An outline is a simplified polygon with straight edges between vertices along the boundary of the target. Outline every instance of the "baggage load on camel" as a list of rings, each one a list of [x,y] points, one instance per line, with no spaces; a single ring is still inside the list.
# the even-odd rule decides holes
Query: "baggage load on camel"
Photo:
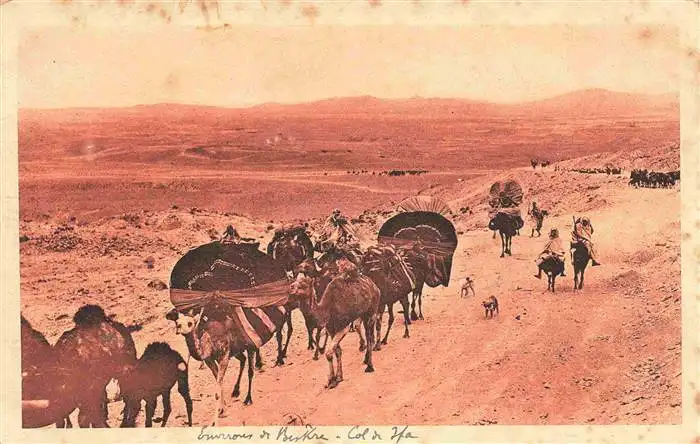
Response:
[[[271,257],[257,249],[258,243],[227,244],[216,241],[190,250],[174,265],[170,279],[170,301],[179,312],[206,310],[210,314],[223,314],[231,318],[249,344],[259,347],[272,337],[276,327],[286,315],[286,309],[282,306],[288,302],[289,284],[284,268]]]
[[[493,208],[488,211],[489,219],[492,221],[499,214],[503,214],[509,217],[513,221],[515,229],[517,230],[521,229],[524,225],[524,221],[521,216],[521,212],[519,208],[515,207],[510,207],[506,208]]]
[[[216,241],[190,250],[173,267],[170,280],[170,299],[177,310],[182,311],[192,308],[198,308],[212,302],[221,302],[232,307],[237,306],[256,308],[283,304],[287,302],[288,292],[288,281],[284,270],[274,259],[257,249],[257,244],[226,244]]]
[[[489,204],[495,208],[503,208],[516,207],[522,203],[523,199],[523,191],[521,186],[514,180],[510,180],[502,182],[500,181],[495,182],[491,187],[489,191]]]
[[[410,212],[421,211],[438,213],[444,216],[450,214],[451,211],[448,205],[442,200],[434,196],[422,195],[420,196],[415,196],[405,199],[397,205],[397,210],[400,212]]]
[[[385,222],[379,232],[378,240],[380,244],[388,244],[398,248],[411,248],[418,244],[426,252],[428,261],[432,266],[441,268],[444,278],[440,285],[449,286],[453,255],[457,245],[457,236],[453,224],[443,216],[435,212],[425,211],[412,211],[410,212],[402,212],[394,216]]]

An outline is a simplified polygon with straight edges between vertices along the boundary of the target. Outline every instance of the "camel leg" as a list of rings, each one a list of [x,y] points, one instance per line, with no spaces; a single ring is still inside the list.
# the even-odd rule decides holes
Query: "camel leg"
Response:
[[[152,427],[152,420],[155,412],[156,406],[156,397],[150,397],[146,399],[145,415],[146,413],[145,420],[145,427],[149,428]]]
[[[283,358],[287,358],[287,352],[290,341],[292,336],[293,330],[291,314],[291,310],[289,313],[288,311],[287,322],[287,337],[284,348],[283,349]]]
[[[583,289],[584,275],[585,270],[581,270],[580,278],[579,283],[579,289]]]
[[[172,411],[172,407],[170,393],[170,388],[163,391],[162,395],[163,409],[163,413],[161,427],[165,427],[167,421]]]
[[[503,232],[500,232],[500,234],[502,242],[502,253],[500,257],[502,258],[505,257],[506,246],[506,242],[505,235]]]
[[[229,350],[227,350],[214,362],[207,361],[207,364],[212,372],[216,380],[216,390],[215,394],[216,404],[211,426],[217,426],[219,417],[223,414],[224,410],[223,389],[223,381],[230,358]],[[248,358],[252,360],[252,356],[249,353]]]
[[[305,321],[306,329],[307,327],[308,341],[307,350],[314,350],[316,344],[314,343],[313,334],[313,329],[312,325],[309,321]]]
[[[416,304],[418,297],[418,288],[414,289],[412,293],[411,310],[410,316],[413,321],[418,320],[418,317],[415,308],[416,308]]]
[[[321,332],[321,328],[317,328],[316,336],[315,341],[316,344],[314,353],[313,360],[318,360],[319,354],[321,353],[320,338]]]
[[[342,366],[342,350],[339,344],[335,346],[334,353],[336,357],[337,365],[336,381],[340,383],[343,379]]]
[[[394,302],[391,302],[386,305],[389,314],[388,321],[387,330],[384,337],[381,342],[384,345],[388,344],[387,343],[389,333],[393,324],[394,320],[393,308]]]
[[[511,256],[512,238],[512,235],[508,235],[506,238],[506,245],[507,245],[506,249],[506,253],[510,256]]]
[[[374,346],[374,350],[377,351],[381,350],[381,327],[383,315],[386,305],[382,305],[377,312],[378,316],[377,321],[375,326],[376,332],[376,339],[377,339]]]
[[[178,391],[182,397],[185,402],[188,421],[188,426],[191,427],[192,425],[192,419],[193,403],[190,394],[189,388],[188,375],[187,370],[186,370],[179,373],[178,378]]]
[[[124,398],[125,403],[124,416],[121,427],[125,427],[132,428],[136,427],[136,420],[140,412],[141,408],[141,399],[129,396]]]
[[[235,358],[239,360],[240,365],[239,372],[236,383],[231,394],[231,397],[235,398],[240,395],[240,383],[241,379],[244,369],[246,361],[246,357],[244,353],[240,353],[236,355],[235,354]]]
[[[263,365],[262,359],[258,348],[255,351],[255,366],[258,370],[262,369]]]
[[[418,296],[419,316],[419,320],[424,320],[424,317],[422,311],[422,285],[418,292]]]
[[[333,357],[334,353],[329,348],[329,351],[325,353],[325,355],[329,365],[329,374],[328,381],[325,388],[332,388],[338,384],[335,380],[335,373],[333,363]],[[331,338],[331,344],[333,344],[333,338]]]
[[[372,362],[372,354],[373,344],[375,340],[374,335],[374,325],[376,322],[376,314],[372,312],[368,318],[364,320],[365,327],[365,331],[367,338],[367,347],[365,351],[365,357],[364,362],[366,366],[365,372],[373,372],[374,370]]]
[[[277,348],[277,356],[275,364],[275,366],[283,365],[284,364],[282,347],[282,326],[279,327],[276,332]]]
[[[323,347],[322,345],[320,349],[322,351],[320,352],[324,352],[325,351],[329,336],[327,331],[326,330],[324,337]]]
[[[409,337],[409,330],[408,325],[410,325],[410,320],[408,314],[408,302],[407,298],[402,298],[400,302],[403,308],[404,313],[405,331],[404,336],[403,334],[404,339]]]
[[[360,352],[365,351],[368,346],[369,337],[366,342],[365,339],[362,335],[362,326],[364,321],[360,321],[357,328],[356,327],[356,331],[358,335],[360,344],[359,349]],[[366,330],[366,323],[365,325],[365,330]],[[365,331],[365,335],[366,335],[366,331]]]
[[[327,388],[331,389],[337,386],[342,380],[342,364],[341,359],[342,351],[340,348],[340,343],[349,330],[349,325],[348,325],[333,336],[326,352],[326,357],[329,362],[331,370],[331,374],[329,378],[329,383]],[[336,374],[333,374],[333,365],[332,363],[334,354],[338,363],[338,369]]]
[[[252,353],[260,353],[257,349],[252,351],[248,348],[248,379],[249,383],[248,388],[248,392],[245,400],[243,405],[249,405],[253,403],[251,394],[252,390],[252,382],[254,374],[253,364],[253,360],[251,354]]]

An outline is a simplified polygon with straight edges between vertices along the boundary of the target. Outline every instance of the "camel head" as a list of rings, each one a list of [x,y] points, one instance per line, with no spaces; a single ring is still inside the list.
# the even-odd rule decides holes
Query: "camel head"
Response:
[[[312,297],[314,291],[313,282],[312,278],[301,273],[297,275],[296,279],[290,284],[289,295],[293,297],[301,300],[308,299]]]
[[[165,317],[169,320],[175,322],[176,330],[176,334],[186,335],[190,334],[197,326],[202,316],[202,310],[198,313],[194,313],[194,310],[189,310],[186,314],[179,312],[174,308],[168,312]]]
[[[295,273],[302,273],[307,276],[313,277],[317,275],[321,271],[318,267],[316,263],[313,258],[308,258],[301,262],[295,269]]]

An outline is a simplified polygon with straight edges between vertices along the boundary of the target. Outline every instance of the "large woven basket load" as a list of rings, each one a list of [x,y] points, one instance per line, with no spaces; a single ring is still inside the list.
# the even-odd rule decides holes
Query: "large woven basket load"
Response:
[[[518,206],[523,202],[523,191],[521,186],[514,180],[498,181],[493,184],[489,191],[489,204],[491,208],[489,210],[489,216],[492,220],[499,212],[515,218],[521,219],[521,212]]]
[[[489,204],[495,208],[505,208],[516,207],[522,203],[523,199],[523,191],[521,186],[514,180],[509,180],[507,181],[496,181],[491,187],[489,191]]]
[[[171,273],[170,284],[170,299],[177,310],[184,311],[193,308],[199,308],[210,303],[222,303],[230,307],[236,306],[254,308],[282,305],[288,301],[288,283],[285,272],[281,265],[271,257],[257,249],[258,244],[229,244],[215,241],[190,250],[175,265]]]
[[[450,212],[449,206],[442,200],[433,196],[421,195],[407,198],[398,204],[397,210],[401,212],[412,212],[419,211],[432,212],[447,216]]]
[[[176,263],[171,273],[170,286],[170,299],[175,308],[180,312],[195,311],[205,312],[210,316],[226,316],[232,320],[240,338],[244,339],[249,346],[260,347],[270,339],[278,326],[284,321],[286,314],[284,306],[288,301],[289,285],[285,272],[280,263],[257,249],[260,244],[232,244],[216,241],[201,246],[189,251]]]
[[[445,203],[436,198],[426,199],[422,198],[411,201],[413,206],[402,205],[407,201],[402,202],[399,208],[410,208],[414,211],[403,211],[386,221],[380,229],[378,239],[380,244],[387,244],[399,248],[410,248],[417,244],[421,245],[427,255],[430,263],[440,267],[445,271],[443,280],[440,284],[445,286],[449,285],[453,255],[457,245],[457,237],[455,228],[451,222],[438,212],[429,210],[450,210]]]

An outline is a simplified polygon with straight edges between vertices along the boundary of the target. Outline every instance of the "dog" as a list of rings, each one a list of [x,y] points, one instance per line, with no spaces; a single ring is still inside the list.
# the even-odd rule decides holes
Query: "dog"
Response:
[[[494,310],[495,311],[497,315],[499,311],[498,302],[495,296],[491,296],[488,300],[482,302],[483,307],[484,305],[485,311],[485,318],[488,318],[490,313],[490,317],[493,318],[494,314]]]
[[[466,277],[464,281],[463,282],[461,289],[460,297],[464,297],[468,295],[470,289],[473,294],[475,297],[475,291],[473,287],[474,282],[471,277]]]

